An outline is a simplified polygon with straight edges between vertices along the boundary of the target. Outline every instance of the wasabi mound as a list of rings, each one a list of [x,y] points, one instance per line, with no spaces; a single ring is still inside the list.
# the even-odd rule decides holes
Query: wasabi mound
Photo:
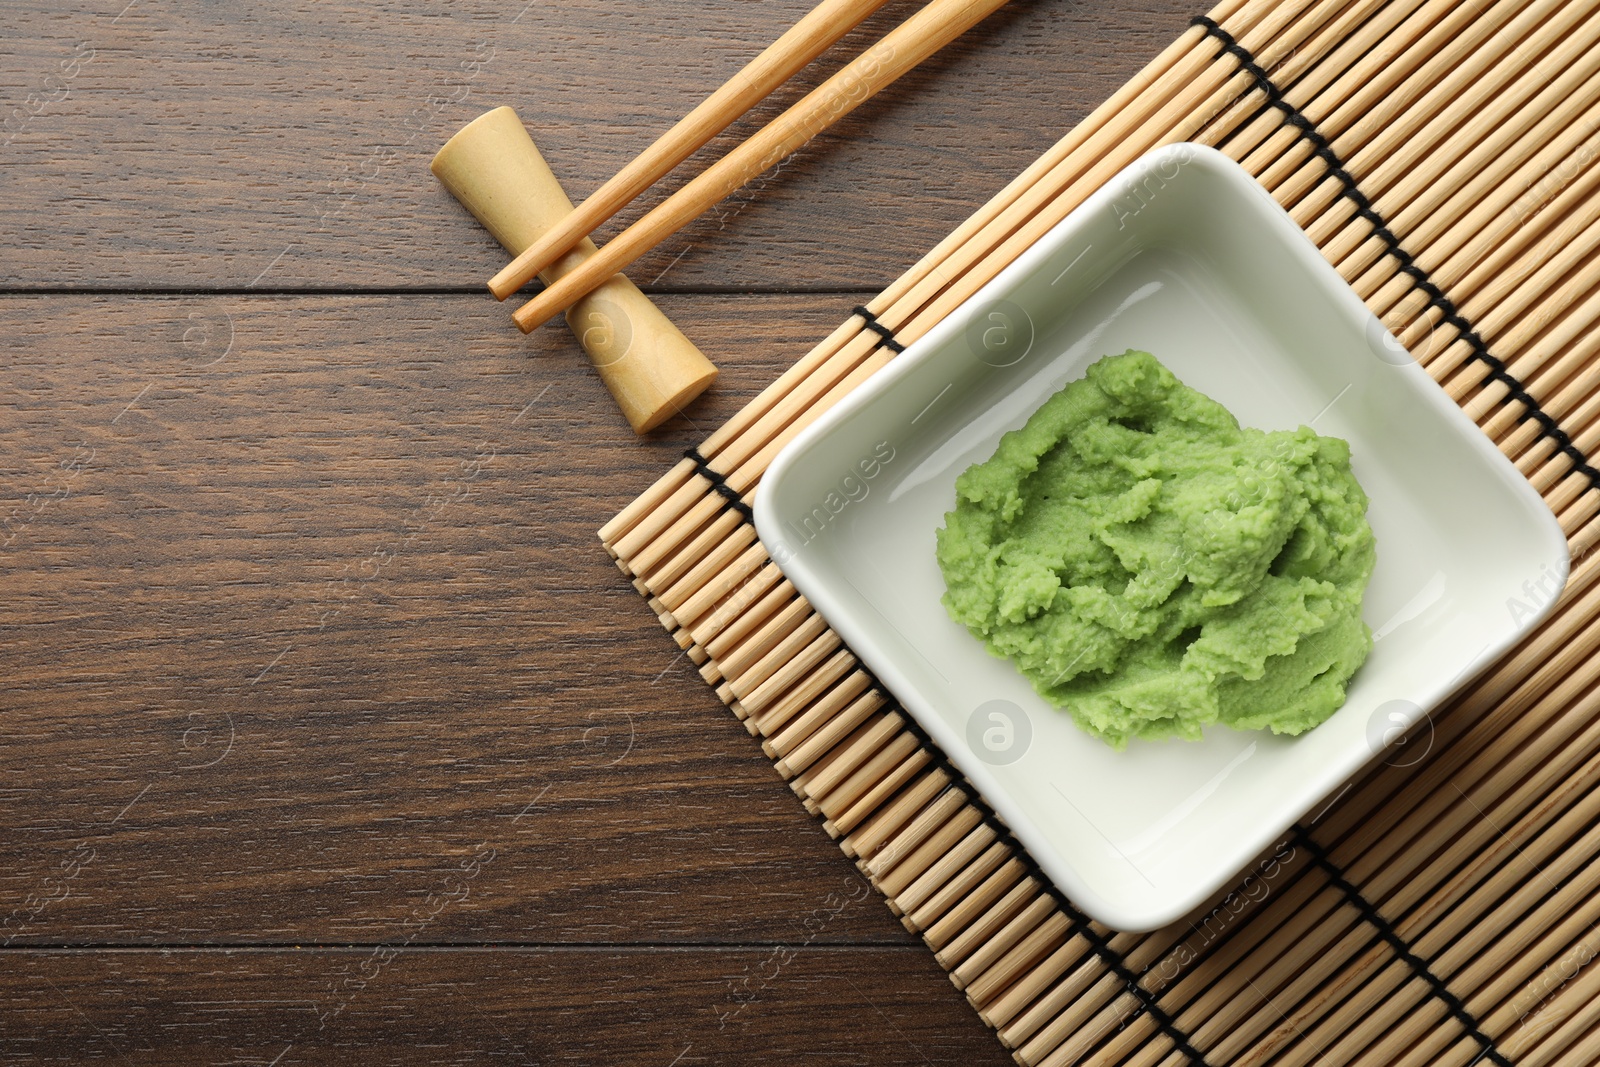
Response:
[[[1324,722],[1346,699],[1346,685],[1373,646],[1360,606],[1375,560],[1374,538],[1365,517],[1368,499],[1351,472],[1348,444],[1308,429],[1272,432],[1243,428],[1224,407],[1180,382],[1149,353],[1132,351],[1102,359],[1040,407],[1023,428],[1004,435],[993,457],[968,469],[956,481],[956,505],[937,534],[937,557],[946,582],[945,607],[996,655],[1011,659],[1043,698],[1068,711],[1079,726],[1120,749],[1133,737],[1198,739],[1207,724],[1298,734]]]

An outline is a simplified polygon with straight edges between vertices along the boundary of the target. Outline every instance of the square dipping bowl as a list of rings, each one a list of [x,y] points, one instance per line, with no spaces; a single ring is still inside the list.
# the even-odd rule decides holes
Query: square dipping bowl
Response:
[[[1564,533],[1536,491],[1389,333],[1272,197],[1226,156],[1200,145],[1176,144],[1149,153],[1100,189],[978,293],[793,440],[772,463],[754,506],[759,535],[785,573],[979,790],[1056,885],[1089,915],[1114,929],[1143,932],[1191,913],[1270,851],[1297,819],[1317,817],[1343,783],[1373,759],[1418,763],[1432,741],[1430,712],[1547,616],[1568,576]],[[1246,426],[1287,431],[1303,425],[1348,440],[1378,546],[1376,567],[1363,606],[1376,646],[1349,686],[1347,701],[1328,721],[1297,737],[1210,727],[1201,740],[1133,741],[1121,752],[1082,731],[945,611],[934,537],[955,502],[955,479],[1099,357],[1131,348],[1151,351],[1186,384],[1222,403]]]

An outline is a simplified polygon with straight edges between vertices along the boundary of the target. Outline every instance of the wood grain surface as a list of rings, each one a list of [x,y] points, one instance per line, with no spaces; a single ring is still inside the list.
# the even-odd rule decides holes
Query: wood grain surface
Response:
[[[418,1063],[1008,1063],[1008,1058],[918,942],[905,933],[700,679],[597,545],[595,529],[877,289],[900,272],[1177,34],[1194,9],[1168,0],[1018,1],[639,265],[633,275],[724,370],[717,388],[647,441],[634,438],[564,329],[520,335],[481,286],[503,257],[425,171],[436,146],[481,110],[516,105],[572,194],[582,197],[803,12],[805,0],[649,3],[181,5],[116,1],[0,6],[0,690],[0,1063]],[[897,1],[717,144],[733,144],[917,6]],[[684,180],[680,175],[614,223],[613,231]]]

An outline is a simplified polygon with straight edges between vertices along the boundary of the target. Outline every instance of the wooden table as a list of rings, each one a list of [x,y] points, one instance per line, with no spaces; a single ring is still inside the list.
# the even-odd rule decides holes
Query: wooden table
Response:
[[[966,216],[1178,33],[1195,9],[1176,0],[1019,0],[635,267],[631,273],[724,370],[717,389],[648,440],[635,440],[563,328],[521,336],[481,286],[503,256],[425,170],[446,136],[486,108],[513,103],[575,198],[583,196],[807,9],[807,0],[260,4],[77,0],[0,10],[0,222],[5,244],[0,299],[0,762],[0,1062],[202,1064],[1005,1064],[1007,1054],[777,776],[604,555],[593,531],[675,459]],[[819,63],[824,75],[917,7],[897,1]],[[809,73],[718,143],[734,144],[820,79]]]

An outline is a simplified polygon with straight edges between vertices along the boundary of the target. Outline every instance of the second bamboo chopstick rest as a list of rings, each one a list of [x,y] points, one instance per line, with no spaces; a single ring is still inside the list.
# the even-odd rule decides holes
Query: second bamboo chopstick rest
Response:
[[[569,309],[566,320],[636,433],[643,434],[663,422],[711,384],[717,369],[630,280],[619,274]],[[436,154],[430,170],[514,257],[574,209],[512,107],[490,110],[458,131]],[[539,275],[548,283],[566,274],[598,251],[587,239]]]

